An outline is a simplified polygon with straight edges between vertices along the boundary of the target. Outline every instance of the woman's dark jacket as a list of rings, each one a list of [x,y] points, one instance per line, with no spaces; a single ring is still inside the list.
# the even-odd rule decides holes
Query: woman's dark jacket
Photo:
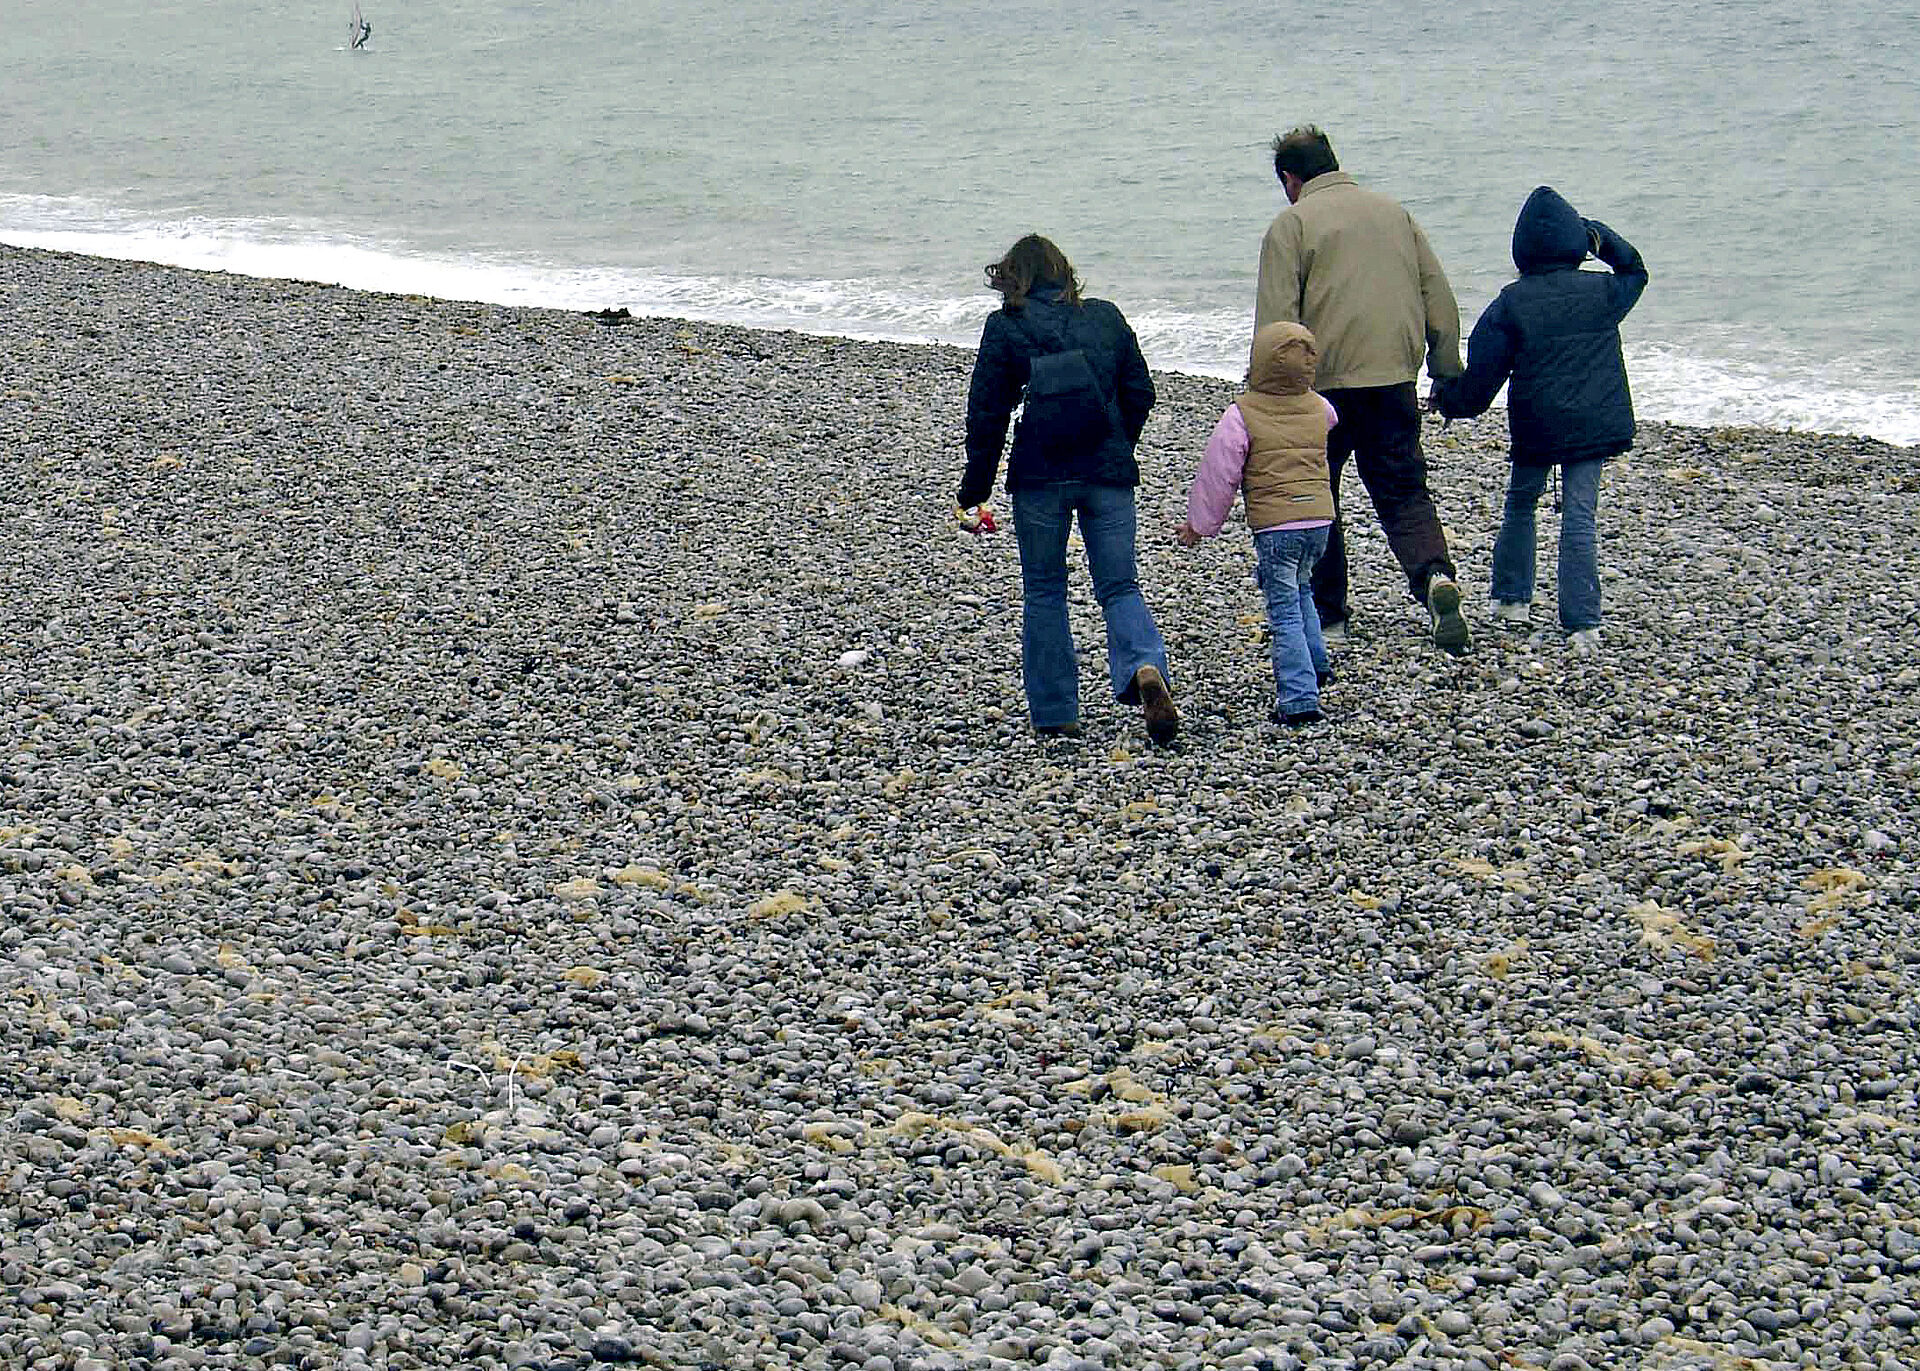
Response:
[[[1061,350],[1059,345],[1084,350],[1098,384],[1117,412],[1120,423],[1097,447],[1071,457],[1048,460],[1025,442],[1017,425],[1008,459],[1007,489],[1068,480],[1132,487],[1140,480],[1133,449],[1157,395],[1134,333],[1117,307],[1101,299],[1087,299],[1078,307],[1063,303],[1059,287],[1036,285],[1022,307],[1003,306],[987,318],[974,366],[968,400],[966,438],[967,463],[957,498],[963,508],[981,504],[991,496],[1012,411],[1019,402],[1035,355]]]
[[[1466,373],[1437,383],[1436,405],[1447,418],[1471,417],[1485,411],[1504,382],[1509,381],[1508,407],[1512,462],[1528,465],[1549,465],[1614,456],[1631,447],[1635,425],[1618,326],[1643,292],[1649,276],[1637,250],[1601,222],[1583,219],[1550,187],[1541,186],[1529,195],[1513,233],[1513,257],[1521,273],[1484,311],[1470,335]],[[1610,275],[1578,270],[1589,251],[1612,270]]]

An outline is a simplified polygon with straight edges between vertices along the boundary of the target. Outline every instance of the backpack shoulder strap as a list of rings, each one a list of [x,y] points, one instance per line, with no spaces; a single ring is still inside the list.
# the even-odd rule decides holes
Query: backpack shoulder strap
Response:
[[[1052,331],[1050,336],[1041,332],[1040,327],[1032,314],[1032,305],[1030,304],[1017,311],[1010,311],[1014,316],[1016,323],[1043,352],[1055,353],[1069,350],[1070,346],[1066,340],[1064,329]],[[1052,347],[1043,346],[1050,340]]]

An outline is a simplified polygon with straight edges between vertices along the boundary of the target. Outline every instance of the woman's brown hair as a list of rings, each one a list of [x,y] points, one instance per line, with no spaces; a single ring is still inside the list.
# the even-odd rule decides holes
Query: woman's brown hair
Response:
[[[1027,296],[1036,284],[1049,284],[1062,288],[1065,303],[1077,306],[1081,304],[1081,284],[1064,253],[1048,239],[1038,234],[1029,234],[1018,240],[1002,259],[985,266],[988,287],[1002,294],[1008,307],[1017,309],[1024,306]]]

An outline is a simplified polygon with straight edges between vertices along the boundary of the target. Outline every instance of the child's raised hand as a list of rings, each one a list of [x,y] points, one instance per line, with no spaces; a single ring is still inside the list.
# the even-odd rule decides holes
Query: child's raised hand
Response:
[[[1191,526],[1189,521],[1183,520],[1175,531],[1176,540],[1184,547],[1191,548],[1196,546],[1202,541],[1201,537]]]

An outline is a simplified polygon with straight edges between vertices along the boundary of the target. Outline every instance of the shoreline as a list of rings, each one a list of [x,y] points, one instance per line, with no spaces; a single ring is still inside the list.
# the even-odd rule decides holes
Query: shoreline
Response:
[[[0,835],[0,1287],[0,1363],[100,1368],[745,1366],[994,1371],[1030,1365],[1588,1367],[1701,1360],[1897,1367],[1920,1355],[1918,819],[1920,457],[1874,439],[1648,424],[1602,496],[1603,656],[1569,658],[1553,618],[1553,516],[1545,510],[1533,631],[1496,628],[1483,585],[1506,474],[1501,417],[1424,431],[1476,643],[1462,660],[1433,651],[1365,504],[1348,507],[1356,618],[1320,728],[1278,731],[1244,525],[1188,553],[1171,536],[1229,382],[1167,373],[1141,448],[1140,579],[1169,645],[1184,737],[1162,752],[1105,692],[1099,613],[1078,570],[1070,578],[1086,737],[1044,744],[1027,729],[1018,676],[1019,576],[1012,538],[952,529],[969,350],[455,302],[0,248],[0,457],[14,489],[0,514]]]
[[[277,282],[405,299],[428,300],[441,304],[590,316],[600,311],[540,305],[503,304],[487,301],[345,285],[294,276],[261,276],[229,269],[180,266],[134,257],[106,257],[64,249],[29,247],[0,243],[0,252],[42,253],[102,264],[121,264],[155,270],[214,276],[227,276],[264,283]],[[971,346],[925,339],[897,340],[856,333],[845,334],[688,318],[669,314],[646,314],[632,317],[772,334],[791,333],[879,347],[957,348],[971,356]],[[1775,433],[1818,438],[1859,439],[1882,444],[1897,451],[1920,451],[1920,442],[1902,444],[1865,433],[1776,427],[1760,423],[1705,424],[1663,419],[1644,419],[1640,422],[1717,432]],[[1154,375],[1179,376],[1203,381],[1232,379],[1214,373],[1154,368]],[[1463,318],[1462,347],[1472,321]],[[1504,406],[1496,406],[1489,414],[1504,415]]]

